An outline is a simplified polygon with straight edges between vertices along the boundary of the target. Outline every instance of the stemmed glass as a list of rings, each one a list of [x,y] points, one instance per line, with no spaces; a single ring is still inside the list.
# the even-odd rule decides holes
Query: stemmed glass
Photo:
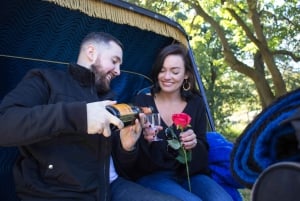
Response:
[[[163,139],[161,139],[157,136],[158,130],[158,128],[157,127],[161,125],[161,121],[160,114],[158,113],[151,113],[153,114],[148,114],[146,115],[147,119],[147,120],[151,125],[151,129],[155,131],[155,135],[152,141],[160,141]]]

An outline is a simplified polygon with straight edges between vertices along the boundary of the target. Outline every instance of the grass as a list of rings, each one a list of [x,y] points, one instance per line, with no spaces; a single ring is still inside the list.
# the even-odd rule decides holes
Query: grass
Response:
[[[251,191],[252,190],[248,189],[244,188],[246,189],[241,189],[238,191],[242,194],[243,200],[244,201],[251,201],[250,197],[251,195]]]

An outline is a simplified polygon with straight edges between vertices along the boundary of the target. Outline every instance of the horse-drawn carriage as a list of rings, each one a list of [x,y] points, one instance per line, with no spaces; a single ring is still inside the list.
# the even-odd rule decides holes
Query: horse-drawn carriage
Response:
[[[190,47],[188,37],[183,28],[177,23],[166,17],[125,2],[112,0],[103,1],[97,0],[86,0],[82,1],[74,0],[45,0],[41,1],[35,0],[9,0],[1,3],[0,10],[0,65],[0,100],[17,85],[27,71],[33,68],[52,68],[65,70],[69,62],[75,62],[81,40],[87,33],[94,31],[102,31],[110,33],[120,40],[124,45],[123,63],[121,69],[121,75],[112,81],[112,88],[118,96],[118,102],[127,102],[141,90],[150,86],[152,82],[149,76],[154,59],[161,48],[172,43],[183,43],[189,50],[189,54],[197,81],[197,85],[205,103],[209,131],[214,131],[214,126],[207,102],[203,85],[193,57],[193,53]],[[7,201],[18,200],[15,193],[12,171],[12,167],[19,150],[15,147],[0,147],[0,199]],[[228,155],[231,148],[230,144],[225,166],[229,172],[229,159]],[[236,191],[230,191],[239,199]],[[227,190],[237,188],[228,186]]]

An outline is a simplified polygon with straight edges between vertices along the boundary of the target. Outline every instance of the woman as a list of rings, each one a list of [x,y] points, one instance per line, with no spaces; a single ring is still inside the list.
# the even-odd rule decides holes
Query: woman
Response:
[[[195,79],[186,48],[179,44],[173,44],[164,48],[159,54],[153,66],[152,73],[153,86],[151,90],[151,94],[141,94],[134,98],[134,104],[141,106],[152,106],[155,113],[159,113],[161,117],[161,128],[153,132],[151,128],[145,127],[143,133],[135,146],[135,150],[127,154],[127,160],[135,160],[134,166],[119,161],[124,174],[128,177],[135,180],[144,186],[175,196],[180,199],[186,201],[232,201],[232,199],[214,180],[209,177],[208,158],[208,145],[206,139],[206,128],[207,124],[205,107],[202,98],[196,88]],[[189,172],[191,188],[190,193],[185,164],[176,161],[177,150],[171,148],[167,141],[166,128],[173,126],[172,116],[173,114],[185,112],[192,118],[190,124],[192,126],[185,131],[180,133],[180,140],[185,150],[191,150],[192,154],[192,158],[189,164]],[[155,133],[162,141],[153,141]]]

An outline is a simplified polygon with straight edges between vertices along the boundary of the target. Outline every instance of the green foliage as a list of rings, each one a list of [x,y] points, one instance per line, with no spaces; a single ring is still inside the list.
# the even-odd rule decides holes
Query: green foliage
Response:
[[[243,198],[243,201],[251,201],[251,190],[247,189],[240,189],[239,191],[241,194]]]
[[[172,140],[168,140],[168,143],[173,149],[178,150],[181,146],[180,142],[176,139],[170,139]]]
[[[251,119],[244,120],[241,127],[235,127],[237,122],[234,122],[231,117],[236,113],[243,111],[248,114],[251,111],[260,111],[262,108],[260,97],[254,82],[246,74],[236,71],[225,63],[223,51],[223,47],[220,42],[220,38],[211,24],[198,15],[195,6],[199,6],[223,28],[228,43],[231,50],[236,58],[248,66],[254,68],[254,56],[258,51],[257,45],[252,42],[246,33],[244,28],[237,22],[230,11],[234,11],[244,25],[254,37],[258,37],[249,15],[249,9],[246,1],[239,0],[231,1],[222,1],[212,0],[201,1],[191,0],[187,1],[181,0],[165,0],[161,1],[129,0],[129,1],[156,12],[167,16],[181,24],[192,38],[190,41],[201,78],[206,90],[206,94],[215,123],[217,130],[233,138],[241,133],[243,129]],[[300,12],[298,0],[287,0],[280,2],[273,0],[257,0],[257,4],[252,5],[256,6],[263,32],[270,50],[273,51],[274,60],[278,69],[280,70],[288,91],[294,90],[300,86],[300,66],[291,55],[300,57]],[[274,91],[274,84],[271,75],[266,66],[264,66],[263,73],[271,89]],[[292,54],[282,54],[276,50],[284,50]]]

